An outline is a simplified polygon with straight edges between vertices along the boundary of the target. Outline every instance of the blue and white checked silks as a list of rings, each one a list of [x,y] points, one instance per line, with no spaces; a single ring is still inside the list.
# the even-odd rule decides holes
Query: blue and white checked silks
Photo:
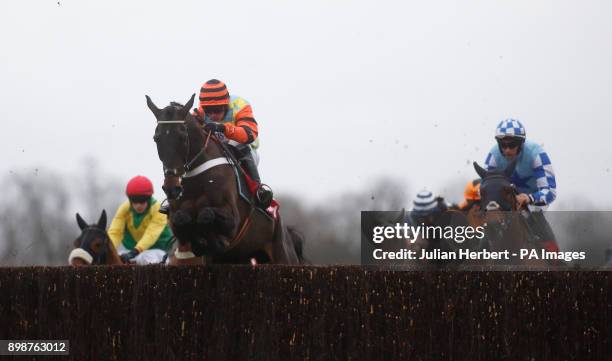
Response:
[[[514,172],[511,177],[511,181],[520,193],[530,194],[533,197],[535,206],[544,206],[548,205],[554,201],[556,197],[556,183],[554,171],[549,157],[541,146],[530,141],[525,141],[519,154],[516,166]],[[488,154],[484,164],[487,170],[505,169],[509,162],[501,153],[498,145],[495,145]]]

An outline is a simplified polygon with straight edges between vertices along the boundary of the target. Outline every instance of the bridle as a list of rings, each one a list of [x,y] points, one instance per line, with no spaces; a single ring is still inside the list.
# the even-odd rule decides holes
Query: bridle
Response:
[[[187,135],[186,140],[186,153],[183,158],[186,162],[183,166],[185,173],[179,176],[177,169],[169,169],[164,164],[164,175],[177,177],[181,179],[194,177],[216,166],[226,164],[233,165],[232,160],[227,157],[219,157],[208,160],[196,166],[195,165],[196,161],[205,153],[208,144],[213,132],[207,132],[205,143],[198,153],[196,154],[189,161],[190,143],[190,138],[186,123],[186,120],[173,120],[169,121],[158,121],[158,125],[175,124],[181,124],[184,128]],[[179,200],[183,194],[183,188],[181,185],[172,187],[166,187],[165,184],[162,188],[169,199]],[[212,138],[218,142],[218,138],[214,137]],[[199,129],[201,133],[205,132],[201,129]]]
[[[81,239],[81,243],[78,248],[74,249],[71,253],[69,257],[69,263],[71,263],[73,258],[80,258],[84,260],[90,264],[104,264],[106,260],[107,254],[108,243],[110,240],[106,231],[96,226],[88,226],[82,230],[82,235],[78,238]],[[88,232],[98,233],[98,234],[102,235],[102,250],[98,255],[91,248],[89,244],[83,247],[83,240]]]
[[[484,215],[488,211],[501,211],[501,221],[496,223],[493,228],[487,221],[485,216],[483,226],[487,227],[488,232],[493,232],[495,239],[502,239],[504,235],[508,230],[512,223],[513,213],[518,211],[514,205],[514,200],[511,204],[510,209],[505,209],[501,204],[494,200],[489,201],[485,204],[484,200],[481,197],[481,211]],[[487,180],[495,178],[500,179],[507,179],[502,175],[491,175]],[[514,199],[518,193],[514,185],[512,188],[512,199]],[[480,188],[482,189],[484,182],[484,178]]]
[[[193,163],[196,159],[203,151],[199,152],[191,161],[187,161],[189,154],[190,146],[190,142],[188,134],[187,127],[184,120],[172,120],[168,121],[158,121],[157,124],[160,125],[172,125],[177,124],[181,124],[187,135],[186,140],[186,153],[183,158],[185,159],[185,166],[184,164],[185,169]],[[178,176],[178,172],[176,168],[170,169],[163,165],[164,176]]]

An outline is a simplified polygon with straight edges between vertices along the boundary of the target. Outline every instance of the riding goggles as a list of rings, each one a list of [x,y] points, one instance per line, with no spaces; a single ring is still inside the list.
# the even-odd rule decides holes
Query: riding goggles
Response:
[[[225,105],[211,105],[203,108],[205,114],[216,114],[225,112],[227,110],[227,106]]]
[[[509,148],[512,149],[519,147],[522,143],[522,141],[518,139],[514,139],[510,140],[498,140],[498,145],[499,143],[500,148],[505,149]]]
[[[151,196],[141,195],[136,195],[134,196],[130,196],[128,197],[131,203],[144,203],[149,201],[150,197]]]

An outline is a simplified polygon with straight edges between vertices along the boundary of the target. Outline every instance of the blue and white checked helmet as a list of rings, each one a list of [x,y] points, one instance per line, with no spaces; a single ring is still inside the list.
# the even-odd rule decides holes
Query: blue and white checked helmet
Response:
[[[508,118],[508,119],[503,120],[497,125],[496,129],[495,138],[500,139],[507,137],[514,137],[519,138],[526,139],[526,131],[524,127],[520,121],[515,119]]]

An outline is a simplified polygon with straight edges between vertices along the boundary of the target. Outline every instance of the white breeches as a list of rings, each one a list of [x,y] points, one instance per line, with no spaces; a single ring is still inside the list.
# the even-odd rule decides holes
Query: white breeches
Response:
[[[149,249],[142,252],[135,257],[132,261],[138,265],[154,264],[158,264],[162,262],[163,258],[166,254],[166,252],[162,250],[158,249]],[[129,252],[128,248],[127,250],[122,243],[117,250],[120,256],[121,255]]]

